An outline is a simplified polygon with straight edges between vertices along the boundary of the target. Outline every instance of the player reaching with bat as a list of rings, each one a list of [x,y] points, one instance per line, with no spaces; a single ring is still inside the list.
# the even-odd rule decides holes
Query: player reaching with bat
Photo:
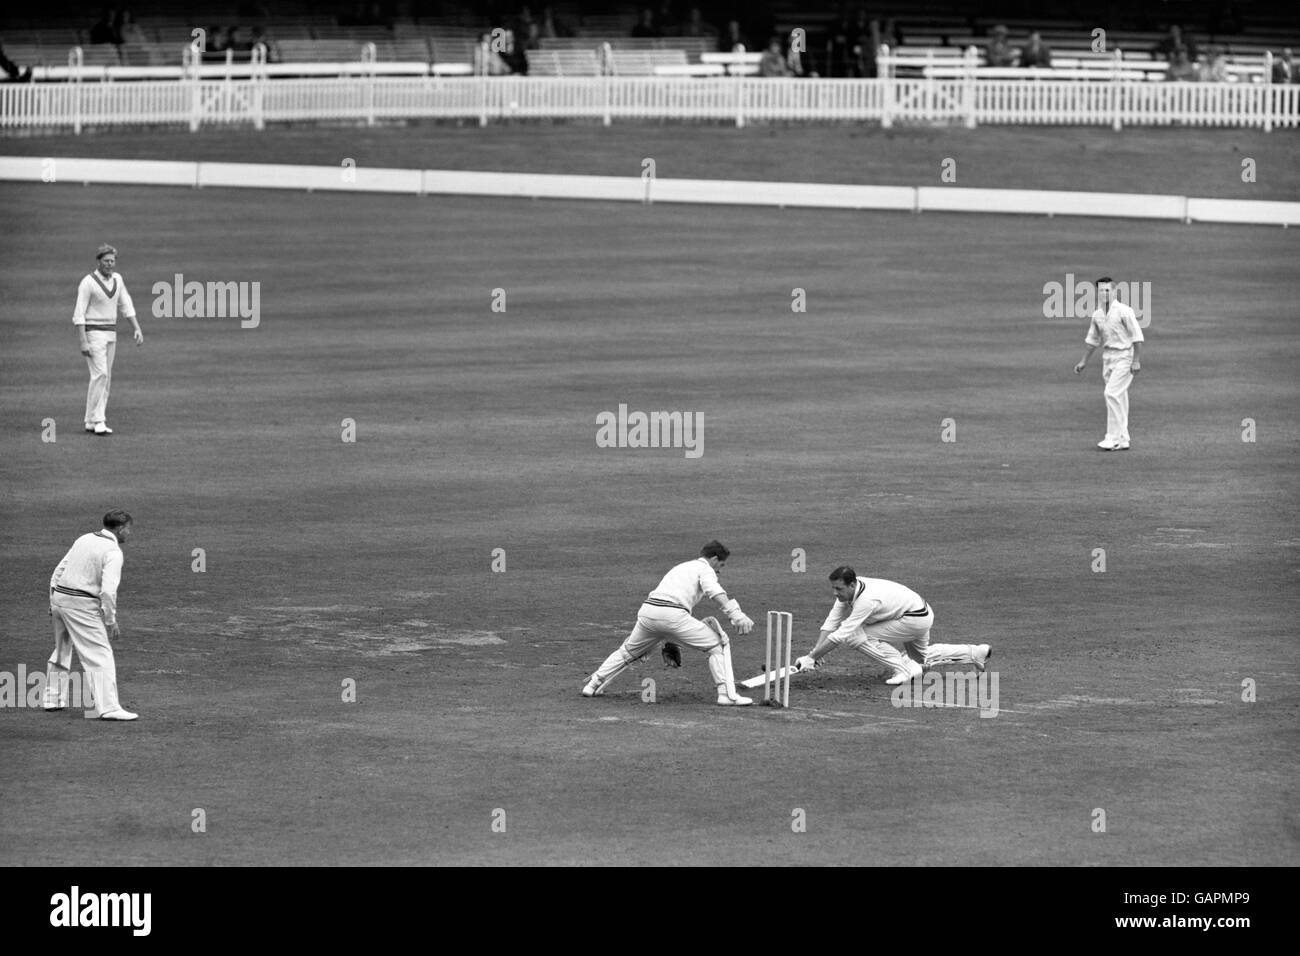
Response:
[[[810,653],[796,662],[799,671],[811,670],[819,660],[842,643],[895,670],[885,684],[898,685],[920,676],[924,670],[939,664],[972,664],[982,672],[992,652],[988,644],[929,644],[929,636],[935,614],[927,602],[911,589],[890,580],[858,577],[852,567],[842,566],[832,571],[829,577],[836,601],[822,627],[818,641]]]
[[[669,570],[640,607],[636,625],[620,647],[605,660],[590,678],[581,693],[585,697],[599,696],[613,679],[663,641],[670,641],[665,650],[666,660],[675,650],[676,641],[706,652],[709,671],[717,690],[717,704],[727,706],[749,706],[753,701],[736,693],[729,638],[713,618],[698,620],[691,615],[695,605],[707,597],[716,603],[742,635],[752,632],[754,621],[744,614],[736,600],[729,598],[719,581],[718,574],[731,554],[726,547],[714,540],[702,547],[699,558],[679,564]]]

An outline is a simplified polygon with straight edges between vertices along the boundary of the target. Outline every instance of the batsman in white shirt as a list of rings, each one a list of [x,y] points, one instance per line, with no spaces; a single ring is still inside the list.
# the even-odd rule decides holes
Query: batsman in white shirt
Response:
[[[894,674],[884,682],[896,686],[921,676],[925,669],[941,664],[972,664],[982,672],[992,652],[988,644],[930,644],[929,635],[935,619],[933,610],[919,594],[901,584],[883,579],[859,578],[852,567],[840,566],[829,575],[836,601],[822,626],[818,641],[812,650],[796,661],[799,671],[811,670],[821,658],[841,644],[856,649],[872,659],[893,668]]]
[[[126,722],[138,717],[119,704],[114,656],[109,637],[116,639],[120,633],[117,617],[117,595],[123,563],[122,546],[131,534],[132,518],[126,511],[114,510],[104,516],[102,530],[79,537],[53,572],[50,582],[50,611],[54,626],[55,648],[48,661],[43,707],[50,711],[66,709],[69,702],[69,678],[74,648],[80,659],[95,705],[93,710],[87,709],[84,716]]]
[[[590,678],[581,693],[585,697],[600,696],[611,681],[662,641],[679,642],[705,652],[710,673],[717,690],[717,704],[727,706],[751,705],[752,699],[737,695],[728,636],[712,617],[701,621],[691,615],[695,605],[706,597],[713,600],[742,635],[752,632],[754,622],[744,614],[736,600],[729,598],[719,581],[718,572],[724,565],[731,552],[716,540],[705,545],[697,559],[679,564],[667,572],[639,609],[636,625],[620,647],[605,660]]]
[[[133,328],[133,337],[137,347],[143,343],[143,335],[136,316],[133,303],[121,276],[115,272],[116,248],[105,243],[98,248],[96,269],[84,277],[79,286],[73,321],[78,334],[81,354],[85,357],[90,375],[84,421],[85,430],[100,435],[113,434],[106,422],[106,406],[109,395],[116,342],[116,324],[119,317],[128,318]]]
[[[1144,336],[1133,309],[1114,299],[1113,279],[1103,276],[1096,283],[1099,307],[1094,311],[1085,340],[1086,352],[1073,369],[1076,374],[1081,373],[1098,345],[1103,348],[1103,367],[1104,393],[1107,409],[1107,434],[1097,447],[1105,451],[1117,451],[1130,449],[1128,390],[1135,376],[1140,370],[1140,349]]]

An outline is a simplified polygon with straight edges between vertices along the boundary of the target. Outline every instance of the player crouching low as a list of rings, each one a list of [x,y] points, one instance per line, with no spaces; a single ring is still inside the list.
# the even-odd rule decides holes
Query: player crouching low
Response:
[[[844,644],[893,669],[894,673],[884,683],[895,686],[921,676],[924,670],[940,664],[972,664],[982,672],[992,652],[988,644],[930,644],[929,637],[935,617],[931,606],[913,590],[895,582],[883,579],[859,578],[852,567],[842,565],[831,572],[829,578],[836,601],[822,627],[818,641],[810,653],[796,662],[799,671],[810,670],[837,645]]]
[[[591,677],[582,691],[584,698],[601,695],[608,684],[634,662],[643,657],[662,641],[680,642],[705,652],[710,673],[717,689],[717,704],[727,706],[751,705],[753,701],[736,693],[729,641],[721,627],[711,618],[701,621],[691,615],[695,605],[706,597],[715,601],[742,635],[752,632],[754,622],[742,612],[737,601],[728,598],[717,577],[731,552],[716,540],[702,547],[699,558],[679,564],[667,572],[639,609],[636,625],[620,647],[607,658]]]

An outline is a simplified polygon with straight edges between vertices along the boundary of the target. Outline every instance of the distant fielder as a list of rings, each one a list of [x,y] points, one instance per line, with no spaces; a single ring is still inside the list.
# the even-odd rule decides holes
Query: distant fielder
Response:
[[[1109,277],[1101,277],[1096,283],[1099,307],[1094,311],[1085,340],[1086,352],[1074,368],[1075,374],[1080,374],[1097,347],[1103,346],[1103,370],[1104,392],[1107,409],[1107,434],[1097,447],[1105,451],[1129,450],[1130,446],[1128,423],[1129,400],[1128,391],[1134,377],[1140,370],[1140,349],[1144,336],[1132,308],[1114,299],[1113,280]]]
[[[117,620],[117,595],[123,563],[122,547],[131,534],[132,518],[126,511],[115,510],[106,513],[100,531],[80,536],[56,568],[50,580],[50,610],[53,621],[55,648],[49,659],[43,705],[46,711],[61,710],[68,706],[69,676],[74,648],[79,656],[96,708],[85,716],[118,721],[134,721],[138,715],[122,708],[118,699],[114,654],[109,640],[118,638],[120,632]]]
[[[99,435],[113,434],[106,422],[106,406],[109,394],[116,342],[116,325],[119,317],[128,318],[133,328],[133,337],[137,347],[143,343],[143,335],[136,316],[133,303],[121,276],[115,272],[116,248],[105,243],[98,248],[96,269],[84,277],[79,286],[73,321],[78,333],[81,354],[85,356],[90,375],[86,405],[84,425],[86,431]]]
[[[693,617],[691,611],[706,596],[715,602],[741,634],[750,634],[754,622],[742,612],[737,601],[728,597],[719,581],[718,573],[729,557],[730,551],[716,540],[703,546],[699,558],[679,564],[669,570],[639,609],[636,625],[620,647],[607,658],[591,677],[582,691],[584,698],[601,695],[610,682],[634,662],[643,657],[662,641],[677,641],[705,652],[710,673],[717,690],[717,704],[727,706],[751,705],[752,699],[737,695],[728,636],[715,621],[716,630],[707,623]]]
[[[898,583],[883,579],[859,578],[852,567],[840,566],[829,575],[836,601],[823,625],[815,648],[796,662],[800,671],[812,669],[820,659],[841,644],[854,648],[874,660],[893,668],[894,674],[884,682],[896,686],[921,676],[925,669],[941,664],[972,664],[982,672],[992,652],[988,644],[929,644],[929,634],[935,618],[932,608],[914,591]]]

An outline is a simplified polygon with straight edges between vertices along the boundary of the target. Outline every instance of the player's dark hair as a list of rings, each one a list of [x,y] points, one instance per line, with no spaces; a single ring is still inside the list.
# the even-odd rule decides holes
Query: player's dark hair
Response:
[[[839,581],[849,585],[856,583],[857,579],[856,573],[852,567],[846,565],[838,567],[831,572],[829,576],[829,580],[834,581]]]
[[[725,562],[729,557],[731,551],[715,539],[703,546],[700,553],[702,557],[709,558],[717,558]]]
[[[1108,276],[1104,276],[1095,280],[1095,284],[1098,285],[1105,283],[1114,285],[1114,280]]]
[[[104,515],[103,522],[103,526],[108,529],[115,531],[128,524],[131,524],[133,520],[131,515],[124,510],[116,509],[110,511]]]

